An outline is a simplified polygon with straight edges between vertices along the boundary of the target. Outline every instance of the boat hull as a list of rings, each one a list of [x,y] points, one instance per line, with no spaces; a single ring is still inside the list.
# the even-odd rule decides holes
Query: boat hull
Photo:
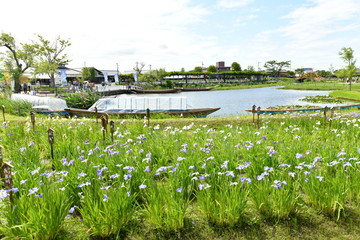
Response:
[[[202,88],[175,88],[182,91],[183,92],[198,91],[209,91],[213,89],[215,87],[206,87]]]
[[[171,93],[177,93],[181,91],[178,89],[133,89],[130,91],[132,91],[138,94],[154,94]]]
[[[64,110],[68,111],[70,114],[70,116],[85,117],[96,117],[100,118],[102,116],[106,114],[119,117],[119,118],[138,117],[142,118],[146,116],[146,111],[110,111],[112,110],[104,111],[99,111],[97,112],[88,110],[80,109],[69,108]],[[200,108],[198,109],[177,110],[159,111],[150,111],[150,114],[163,114],[174,115],[184,117],[205,117],[210,114],[214,112],[219,110],[221,108]]]

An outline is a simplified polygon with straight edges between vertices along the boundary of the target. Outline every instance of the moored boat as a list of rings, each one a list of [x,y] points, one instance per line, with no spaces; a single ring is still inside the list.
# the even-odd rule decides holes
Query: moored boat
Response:
[[[154,94],[171,93],[177,93],[181,91],[178,89],[133,89],[130,91],[132,91],[138,94]]]
[[[198,87],[198,88],[196,87],[192,88],[183,87],[179,88],[174,88],[184,92],[195,91],[209,91],[215,88],[216,87]]]
[[[105,114],[112,115],[116,115],[121,118],[134,116],[139,117],[145,117],[148,108],[151,114],[162,114],[177,115],[185,117],[195,116],[198,117],[204,117],[220,109],[221,108],[189,108],[187,102],[187,98],[183,96],[179,97],[143,97],[123,96],[115,98],[104,98],[100,99],[87,110],[68,108],[64,110],[70,111],[70,115],[82,117],[96,116],[100,117]]]

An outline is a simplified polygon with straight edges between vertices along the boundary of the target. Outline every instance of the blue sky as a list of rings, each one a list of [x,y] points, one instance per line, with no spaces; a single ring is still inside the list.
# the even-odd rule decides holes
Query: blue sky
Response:
[[[64,39],[69,39],[73,44],[66,52],[72,60],[68,67],[94,66],[99,69],[116,69],[118,63],[121,73],[132,69],[136,62],[144,62],[147,68],[164,68],[168,71],[184,69],[191,70],[196,66],[205,66],[214,65],[218,61],[224,61],[228,66],[236,60],[244,69],[250,66],[262,68],[265,62],[270,60],[283,61],[291,60],[291,68],[311,67],[317,70],[328,70],[331,65],[336,69],[343,67],[343,63],[340,59],[338,53],[342,47],[350,47],[354,49],[356,58],[360,60],[360,0],[188,0],[102,0],[62,0],[60,5],[58,1],[40,0],[19,0],[2,2],[2,9],[13,9],[1,13],[0,31],[10,33],[20,42],[27,42],[35,38],[35,34],[39,34],[50,40],[59,35]],[[14,9],[18,12],[14,18]]]

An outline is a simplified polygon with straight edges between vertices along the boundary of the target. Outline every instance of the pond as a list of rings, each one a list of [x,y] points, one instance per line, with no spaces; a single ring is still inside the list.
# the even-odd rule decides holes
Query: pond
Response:
[[[188,92],[184,92],[173,94],[141,94],[142,97],[148,96],[151,97],[157,97],[186,96],[188,104],[193,108],[221,107],[220,110],[208,116],[231,116],[243,114],[250,114],[244,111],[247,109],[251,109],[253,105],[259,106],[263,109],[272,106],[297,105],[332,106],[341,105],[343,104],[323,104],[300,101],[298,100],[307,96],[328,95],[330,91],[299,90],[283,90],[276,86],[274,87],[270,87],[246,89],[225,90],[219,91]]]

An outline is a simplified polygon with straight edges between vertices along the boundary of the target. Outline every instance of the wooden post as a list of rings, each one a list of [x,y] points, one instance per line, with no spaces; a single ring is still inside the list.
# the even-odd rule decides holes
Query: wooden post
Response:
[[[260,112],[261,108],[262,107],[258,106],[257,111],[257,117],[258,115],[257,123],[259,129],[260,123]]]
[[[114,130],[114,122],[112,119],[110,122],[110,130],[112,142],[114,142],[114,136],[113,138]]]
[[[104,142],[105,140],[107,129],[107,120],[106,115],[103,115],[101,118],[102,123],[103,137]]]
[[[4,123],[6,121],[5,116],[5,107],[6,106],[2,105],[2,110]]]
[[[97,107],[95,107],[95,111],[96,123],[98,123],[98,111]]]
[[[255,123],[255,117],[256,109],[256,105],[253,105],[252,107],[253,119],[253,123]]]
[[[327,115],[326,117],[328,108],[329,107],[325,106],[323,114],[324,114],[324,127],[326,123],[326,121]]]
[[[148,123],[148,128],[150,125],[150,110],[148,107],[146,110],[146,116]]]
[[[53,161],[54,159],[53,145],[54,143],[54,130],[51,128],[49,128],[47,132],[48,132],[48,141],[50,145],[51,149],[51,155]]]
[[[31,111],[30,116],[31,116],[31,120],[33,131],[35,131],[35,112]]]
[[[331,113],[329,121],[330,121],[329,126],[330,129],[332,127],[332,123],[334,115],[334,107],[331,107]]]
[[[3,151],[3,146],[0,145],[0,174],[4,184],[4,187],[7,189],[11,189],[13,188],[13,184],[11,171],[12,165],[8,163],[3,163],[3,156],[2,149]],[[13,205],[13,199],[12,190],[11,192],[10,190],[9,195],[10,204]]]

